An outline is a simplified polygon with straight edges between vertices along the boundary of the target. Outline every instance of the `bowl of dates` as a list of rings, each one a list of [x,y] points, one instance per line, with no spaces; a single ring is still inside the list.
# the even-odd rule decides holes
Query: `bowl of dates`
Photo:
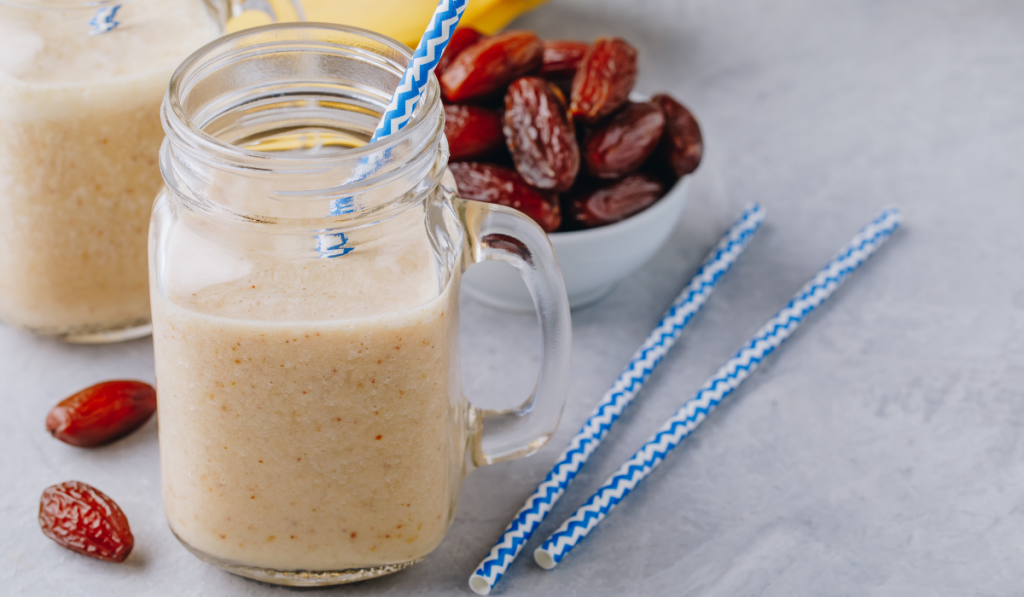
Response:
[[[541,39],[530,31],[510,31],[489,37],[465,27],[457,30],[436,72],[445,104],[445,134],[450,154],[449,169],[460,197],[519,209],[547,233],[559,262],[571,307],[582,307],[602,299],[625,277],[648,261],[673,233],[683,210],[691,176],[702,158],[703,142],[698,122],[686,107],[668,94],[640,95],[633,90],[637,74],[637,52],[627,41],[611,37],[588,42]],[[485,304],[508,311],[533,311],[532,299],[517,273],[508,265],[490,260],[467,271],[462,289]]]

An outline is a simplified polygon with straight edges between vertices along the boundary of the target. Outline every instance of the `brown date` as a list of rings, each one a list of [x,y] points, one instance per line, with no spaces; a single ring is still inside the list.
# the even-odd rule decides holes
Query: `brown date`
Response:
[[[108,496],[90,485],[76,481],[69,481],[46,488],[41,495],[38,520],[43,533],[61,546],[81,554],[107,561],[123,562],[133,549],[134,541],[127,518],[117,504]]]
[[[445,113],[445,135],[448,141],[451,161],[464,161],[477,159],[490,153],[504,145],[504,140],[501,117],[494,111],[476,106],[448,105],[444,107]]]
[[[666,94],[660,94],[652,97],[651,102],[659,107],[665,116],[665,129],[657,153],[660,160],[669,166],[676,177],[681,177],[696,170],[702,160],[703,146],[702,135],[699,125],[687,108]]]
[[[542,63],[538,75],[550,79],[571,79],[575,74],[585,54],[591,45],[584,42],[565,40],[549,40],[544,42],[544,49]]]
[[[573,81],[571,94],[570,115],[583,122],[593,124],[614,112],[626,102],[635,82],[637,74],[637,51],[624,40],[617,38],[599,38],[593,44],[582,59]]]
[[[666,193],[666,187],[661,181],[645,174],[634,174],[617,181],[600,184],[585,190],[569,202],[569,216],[574,222],[587,228],[605,225],[620,221],[642,211],[660,199]]]
[[[565,111],[564,98],[556,88],[540,77],[524,77],[512,82],[505,96],[505,110],[503,125],[505,141],[519,173],[527,183],[537,188],[564,191],[571,187],[579,171],[580,163],[580,154],[573,126]]]
[[[658,146],[665,124],[665,118],[658,106],[652,103],[629,103],[607,121],[588,132],[583,144],[583,155],[587,170],[592,176],[603,179],[617,179],[637,170]]]
[[[443,74],[459,54],[486,36],[471,27],[464,26],[456,29],[451,38],[435,69],[435,75],[439,80]]]
[[[456,180],[459,198],[497,204],[517,209],[531,218],[547,232],[552,232],[558,228],[561,223],[561,214],[557,196],[553,193],[536,189],[528,185],[515,170],[496,165],[471,162],[450,163],[449,167]]]
[[[136,381],[108,381],[86,388],[60,402],[47,414],[46,429],[56,438],[70,445],[80,447],[95,447],[109,443],[127,435],[145,423],[156,410],[156,390],[148,384]]]
[[[535,34],[529,31],[512,31],[483,39],[462,51],[447,68],[440,78],[443,94],[449,101],[457,103],[484,98],[493,93],[499,91],[514,79],[536,70],[542,64],[544,47],[542,40]]]

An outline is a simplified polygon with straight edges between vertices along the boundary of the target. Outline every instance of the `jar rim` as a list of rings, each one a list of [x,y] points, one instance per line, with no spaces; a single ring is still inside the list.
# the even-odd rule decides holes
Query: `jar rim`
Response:
[[[174,73],[160,112],[166,135],[160,154],[160,165],[167,187],[191,209],[247,226],[287,223],[305,227],[312,221],[320,228],[355,228],[419,202],[440,183],[448,156],[439,83],[431,76],[422,100],[403,129],[375,143],[324,152],[263,151],[245,141],[289,131],[338,123],[340,131],[369,136],[388,104],[413,54],[410,48],[388,37],[365,29],[324,23],[283,23],[239,31],[205,45],[184,61]],[[291,93],[302,106],[294,110]],[[347,123],[356,127],[346,132]]]
[[[360,36],[389,47],[410,62],[414,51],[404,44],[382,34],[362,28],[330,23],[302,22],[287,22],[245,29],[219,38],[198,49],[178,66],[170,79],[166,104],[169,108],[167,133],[169,138],[173,136],[198,150],[212,152],[219,159],[237,166],[250,167],[253,161],[274,160],[274,169],[299,170],[310,168],[319,169],[332,164],[367,159],[401,145],[430,127],[427,117],[433,104],[440,101],[440,90],[434,77],[428,84],[427,92],[404,128],[384,139],[348,150],[341,154],[304,155],[272,154],[249,149],[223,141],[206,132],[188,117],[182,105],[182,84],[185,78],[204,64],[204,60],[216,52],[247,38],[256,37],[269,32],[295,30],[323,30]],[[396,67],[404,71],[406,64],[395,64]],[[189,138],[182,135],[183,130]]]

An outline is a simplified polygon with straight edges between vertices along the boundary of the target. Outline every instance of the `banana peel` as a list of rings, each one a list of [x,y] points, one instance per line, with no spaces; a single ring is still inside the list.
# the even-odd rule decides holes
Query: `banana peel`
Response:
[[[398,40],[413,48],[417,45],[437,4],[437,0],[301,0],[308,21],[329,22],[359,27],[378,32]],[[508,25],[512,20],[546,2],[548,0],[470,0],[461,21],[461,26],[468,26],[487,34],[494,34]],[[249,11],[229,22],[227,30],[232,31],[270,23],[270,18],[262,12]],[[285,17],[295,14],[286,0],[270,0],[271,4]]]

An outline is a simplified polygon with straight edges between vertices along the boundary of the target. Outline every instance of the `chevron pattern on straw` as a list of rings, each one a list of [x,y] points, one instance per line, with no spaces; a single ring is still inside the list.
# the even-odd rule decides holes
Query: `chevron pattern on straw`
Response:
[[[380,140],[404,128],[413,115],[426,87],[430,75],[435,69],[466,7],[468,0],[440,0],[424,33],[369,143]],[[325,234],[318,237],[318,247],[321,258],[334,258],[348,254],[354,248],[344,246],[348,239],[342,234]],[[364,158],[345,183],[360,181],[372,175],[381,165]],[[353,196],[343,196],[332,201],[330,212],[334,216],[352,213],[355,209]],[[384,154],[390,156],[390,149]]]
[[[560,456],[555,465],[505,530],[500,538],[469,579],[470,587],[479,594],[488,594],[550,511],[624,410],[638,393],[653,371],[677,341],[682,331],[707,300],[717,283],[743,251],[764,220],[766,210],[757,204],[749,205],[710,253],[687,286],[683,290],[593,411],[588,419]]]
[[[110,31],[116,28],[120,23],[115,20],[117,13],[121,7],[120,3],[113,5],[99,6],[89,23],[90,26],[89,35],[99,35]]]
[[[407,123],[413,114],[429,79],[429,75],[433,72],[462,16],[468,0],[440,0],[428,26],[372,138],[371,143],[401,130]]]
[[[534,553],[537,564],[547,569],[554,567],[609,514],[611,510],[662,462],[668,453],[695,429],[722,400],[730,394],[756,369],[758,365],[792,334],[809,313],[831,296],[843,281],[884,243],[900,224],[900,213],[896,210],[887,210],[866,227],[777,314],[687,402],[655,433],[653,437],[612,475],[598,491],[551,535]]]

